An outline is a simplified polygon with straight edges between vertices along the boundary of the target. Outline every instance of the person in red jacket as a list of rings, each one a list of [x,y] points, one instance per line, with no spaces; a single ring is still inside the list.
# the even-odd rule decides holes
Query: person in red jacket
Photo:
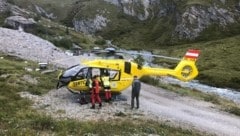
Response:
[[[97,75],[95,76],[94,77],[92,84],[92,90],[91,97],[92,107],[90,108],[95,109],[95,102],[98,102],[99,104],[100,109],[102,105],[100,96],[99,95],[101,87],[101,83],[98,79],[99,76]]]

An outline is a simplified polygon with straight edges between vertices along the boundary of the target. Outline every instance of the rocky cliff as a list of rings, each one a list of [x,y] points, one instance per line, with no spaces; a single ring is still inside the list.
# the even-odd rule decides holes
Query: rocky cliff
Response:
[[[135,26],[137,24],[145,23],[145,25],[152,25],[150,31],[154,31],[157,29],[163,29],[167,27],[163,23],[168,22],[171,27],[164,30],[169,31],[168,36],[171,39],[188,39],[192,40],[198,37],[201,33],[203,31],[209,27],[209,26],[216,25],[222,26],[223,28],[231,24],[239,23],[240,19],[240,0],[231,1],[219,0],[215,0],[210,2],[205,0],[201,1],[177,0],[109,0],[92,0],[90,1],[79,1],[78,5],[78,11],[75,15],[73,21],[74,26],[77,31],[82,31],[86,33],[95,33],[101,31],[106,31],[110,32],[117,27],[130,27],[123,25],[131,25],[129,26],[136,29]],[[160,35],[153,40],[156,40],[162,36],[167,36],[158,34]],[[129,20],[137,19],[134,21],[129,21]],[[88,10],[91,9],[91,12]]]
[[[231,30],[237,30],[240,26],[240,0],[233,0],[229,1],[223,0],[164,0],[78,0],[74,1],[64,0],[60,2],[56,0],[49,1],[33,0],[28,0],[25,4],[23,0],[12,0],[13,2],[21,7],[27,8],[51,19],[55,19],[60,20],[69,26],[74,27],[76,31],[83,32],[89,34],[97,34],[102,36],[106,39],[117,41],[121,44],[131,45],[132,44],[150,44],[155,45],[178,44],[183,41],[193,41],[202,36],[204,37],[208,37],[229,31],[228,28],[234,26]],[[5,0],[0,0],[0,10],[2,11],[7,8]],[[211,28],[217,26],[218,27],[213,29]]]

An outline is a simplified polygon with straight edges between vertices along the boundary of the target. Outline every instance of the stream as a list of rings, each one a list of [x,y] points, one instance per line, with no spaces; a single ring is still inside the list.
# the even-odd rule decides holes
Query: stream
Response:
[[[227,98],[226,99],[234,101],[236,103],[240,104],[240,92],[233,89],[221,88],[214,87],[202,84],[195,80],[194,80],[190,82],[186,82],[180,81],[176,79],[169,77],[165,77],[161,79],[161,81],[167,83],[180,85],[180,86],[189,88],[198,90],[202,92],[209,93],[213,93],[223,98]]]

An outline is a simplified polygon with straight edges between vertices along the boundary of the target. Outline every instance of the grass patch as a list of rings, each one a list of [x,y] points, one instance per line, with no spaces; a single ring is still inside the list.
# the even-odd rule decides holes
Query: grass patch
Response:
[[[2,27],[6,24],[4,22],[6,18],[10,16],[10,11],[4,11],[6,12],[1,12],[0,15],[0,26]]]
[[[42,17],[41,18],[41,19],[35,26],[31,28],[28,28],[24,31],[31,33],[40,37],[53,43],[55,46],[63,48],[68,49],[72,48],[72,45],[75,44],[80,46],[84,49],[88,49],[95,45],[94,41],[101,39],[92,36],[88,36],[81,33],[78,33],[76,32],[71,28],[63,26],[58,23],[53,22]]]
[[[186,5],[191,6],[192,5],[196,5],[209,6],[212,2],[212,0],[188,0],[186,4]]]

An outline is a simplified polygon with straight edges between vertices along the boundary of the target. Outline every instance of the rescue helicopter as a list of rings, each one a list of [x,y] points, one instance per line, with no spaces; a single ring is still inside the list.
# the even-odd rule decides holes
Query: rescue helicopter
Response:
[[[69,68],[64,71],[61,71],[58,77],[58,81],[57,88],[61,87],[66,86],[69,91],[73,93],[81,93],[85,92],[85,93],[89,92],[89,88],[88,84],[91,79],[96,75],[100,76],[100,77],[106,73],[108,73],[110,80],[110,84],[112,93],[120,93],[129,87],[132,83],[134,75],[140,78],[144,76],[170,76],[178,79],[182,81],[189,81],[194,79],[198,74],[198,70],[196,66],[196,62],[200,52],[201,51],[191,49],[186,52],[184,58],[180,59],[177,65],[174,69],[166,68],[161,68],[146,66],[142,66],[132,61],[126,60],[121,58],[109,59],[99,59],[87,61],[80,65],[76,65]]]

